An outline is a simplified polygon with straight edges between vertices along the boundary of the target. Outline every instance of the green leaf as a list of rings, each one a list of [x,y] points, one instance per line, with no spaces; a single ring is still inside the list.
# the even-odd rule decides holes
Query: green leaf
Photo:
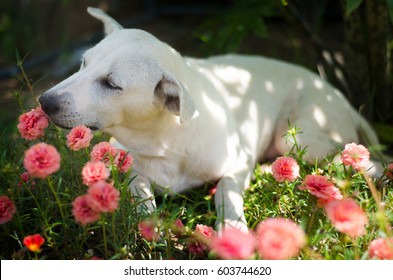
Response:
[[[264,22],[263,19],[259,18],[256,18],[256,19],[252,21],[252,31],[258,36],[262,38],[266,37],[267,35],[267,30]]]
[[[364,0],[346,0],[346,15],[349,16],[352,12],[358,8],[363,1]]]
[[[390,21],[393,25],[393,0],[387,0],[388,11],[390,20]]]
[[[393,143],[393,126],[388,124],[379,123],[377,124],[373,124],[373,127],[376,131],[381,141],[388,143]]]

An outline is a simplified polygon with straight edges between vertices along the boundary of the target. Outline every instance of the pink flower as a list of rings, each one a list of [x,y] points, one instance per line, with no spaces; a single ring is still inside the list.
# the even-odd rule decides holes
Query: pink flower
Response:
[[[211,251],[221,258],[224,259],[249,259],[253,255],[254,251],[255,240],[253,234],[247,233],[235,228],[227,228],[222,231],[221,236],[217,235],[212,239],[210,243],[210,247]]]
[[[106,166],[103,162],[98,161],[96,162],[87,162],[83,168],[82,171],[82,175],[83,183],[88,186],[90,186],[95,183],[99,181],[104,181],[108,179],[110,175],[110,173]]]
[[[377,258],[381,260],[393,260],[393,238],[377,238],[370,243],[368,250],[370,259]]]
[[[94,209],[100,212],[114,212],[118,208],[118,204],[120,197],[120,192],[110,183],[104,181],[100,181],[91,185],[88,190],[88,195],[92,198],[91,205]]]
[[[18,184],[18,187],[22,187],[25,183],[26,184],[30,182],[31,183],[31,186],[35,186],[35,182],[33,181],[31,182],[30,181],[31,177],[30,179],[30,174],[27,172],[23,172],[20,176],[20,180]],[[32,188],[30,188],[32,189],[34,188]]]
[[[175,234],[180,235],[183,233],[184,233],[185,229],[184,225],[180,219],[176,219],[176,220],[172,226],[172,230]]]
[[[16,209],[14,205],[10,199],[6,196],[0,196],[0,224],[3,224],[11,220],[16,211]]]
[[[184,225],[180,219],[176,219],[175,224],[174,222],[175,227],[179,228],[180,229],[184,229]]]
[[[216,236],[216,234],[215,230],[211,227],[205,225],[197,224],[192,236],[189,240],[188,244],[188,248],[190,252],[190,253],[201,256],[208,250],[208,245],[212,239]]]
[[[282,218],[269,218],[259,224],[257,230],[257,250],[260,256],[266,259],[275,260],[292,258],[298,255],[300,250],[306,245],[306,239],[304,231],[293,221]]]
[[[385,174],[390,180],[393,180],[393,163],[391,163],[387,166]]]
[[[126,150],[119,149],[117,153],[117,155],[115,159],[115,164],[116,164],[119,171],[119,172],[124,173],[128,172],[128,171],[131,167],[133,163],[133,159],[129,152],[125,151]]]
[[[203,256],[208,249],[208,246],[204,243],[199,241],[193,237],[189,238],[187,246],[187,247],[190,253],[199,256]]]
[[[41,247],[45,241],[45,239],[39,234],[33,234],[35,235],[30,235],[25,237],[23,240],[23,244],[31,251],[35,253],[37,253],[41,252]]]
[[[100,142],[94,146],[90,154],[92,161],[101,161],[108,165],[109,165],[111,159],[114,160],[117,154],[117,150],[108,142]]]
[[[148,241],[154,241],[158,240],[159,235],[158,230],[156,223],[152,220],[145,220],[147,221],[143,221],[138,224],[138,228],[142,237]]]
[[[56,148],[52,146],[45,143],[40,143],[33,146],[25,152],[24,165],[25,168],[29,173],[32,177],[41,178],[45,178],[55,172],[60,168],[60,163],[61,157]]]
[[[23,138],[29,140],[34,140],[43,136],[44,136],[44,131],[49,125],[48,119],[40,107],[32,110],[19,116],[19,123],[17,126],[20,133]]]
[[[86,224],[92,223],[98,220],[100,216],[100,212],[95,209],[94,204],[90,195],[84,195],[76,198],[72,204],[73,208],[72,212],[76,221],[80,223],[83,226],[88,225]]]
[[[90,129],[85,126],[75,126],[68,134],[66,143],[68,147],[72,150],[77,151],[83,148],[87,148],[90,144],[91,139],[92,141],[93,135]]]
[[[342,200],[335,200],[331,201],[325,205],[325,209],[327,213],[329,219],[337,230],[348,235],[353,238],[363,235],[365,232],[365,226],[367,222],[367,217],[365,213],[355,201],[351,199],[346,199]]]
[[[272,166],[272,170],[273,176],[277,182],[281,182],[286,181],[291,182],[295,180],[296,178],[300,176],[299,173],[300,168],[296,161],[292,158],[282,156],[284,157],[279,157],[273,162]]]
[[[211,239],[216,236],[216,232],[215,231],[212,227],[204,225],[198,224],[197,224],[195,229],[194,234],[199,236],[205,239]]]
[[[29,182],[30,178],[30,174],[27,172],[23,172],[20,176],[21,181],[25,182],[25,183]]]
[[[343,198],[341,194],[339,189],[335,187],[333,183],[329,181],[327,177],[319,175],[307,175],[303,183],[303,186],[300,186],[299,189],[304,190],[308,190],[309,192],[322,200],[326,201],[335,200],[339,200]]]
[[[216,184],[212,186],[209,191],[209,197],[213,197],[216,193],[218,184]]]
[[[369,162],[370,154],[368,150],[362,145],[354,143],[350,143],[345,145],[345,149],[343,151],[341,155],[343,164],[348,166],[348,165],[352,166],[355,170],[359,171],[363,169],[367,168],[368,162]]]

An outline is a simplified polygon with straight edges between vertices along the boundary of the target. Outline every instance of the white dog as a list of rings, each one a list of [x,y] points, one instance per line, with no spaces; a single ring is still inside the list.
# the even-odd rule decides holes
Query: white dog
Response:
[[[263,57],[235,55],[217,56],[206,59],[195,59],[183,57],[175,50],[149,33],[134,29],[124,29],[113,19],[98,9],[89,8],[88,13],[104,22],[107,37],[84,54],[82,64],[79,71],[42,95],[40,101],[43,110],[57,126],[68,128],[83,125],[109,133],[123,146],[130,150],[135,160],[132,176],[137,175],[130,187],[133,194],[147,201],[145,205],[150,212],[155,210],[152,183],[175,193],[199,186],[206,182],[218,181],[215,199],[219,227],[225,224],[247,231],[243,210],[243,191],[248,185],[256,163],[266,158],[281,155],[289,151],[291,147],[282,137],[288,129],[288,121],[303,130],[297,140],[302,147],[308,147],[306,158],[312,162],[336,151],[339,146],[353,141],[360,142],[360,132],[364,133],[371,143],[378,143],[375,134],[365,120],[353,109],[340,92],[311,72],[297,66]]]

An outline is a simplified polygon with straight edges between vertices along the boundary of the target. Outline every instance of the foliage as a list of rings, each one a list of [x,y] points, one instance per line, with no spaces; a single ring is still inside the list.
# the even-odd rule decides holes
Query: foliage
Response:
[[[222,11],[204,22],[198,29],[200,34],[200,38],[205,44],[205,48],[210,53],[223,53],[234,52],[246,38],[250,33],[260,37],[267,37],[267,31],[264,19],[278,14],[278,0],[269,0],[265,1],[253,0],[246,1],[236,0],[233,4],[230,9]]]
[[[364,0],[346,0],[346,13],[347,17],[349,15],[361,5]],[[386,2],[388,7],[388,11],[391,23],[393,23],[393,1],[391,0],[386,0]]]

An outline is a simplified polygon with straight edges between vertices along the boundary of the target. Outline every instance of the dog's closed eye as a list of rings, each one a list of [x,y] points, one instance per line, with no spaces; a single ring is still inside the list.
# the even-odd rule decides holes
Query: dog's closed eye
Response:
[[[113,90],[121,91],[122,89],[123,88],[118,85],[117,85],[109,76],[104,78],[100,81],[102,86],[108,89]]]

